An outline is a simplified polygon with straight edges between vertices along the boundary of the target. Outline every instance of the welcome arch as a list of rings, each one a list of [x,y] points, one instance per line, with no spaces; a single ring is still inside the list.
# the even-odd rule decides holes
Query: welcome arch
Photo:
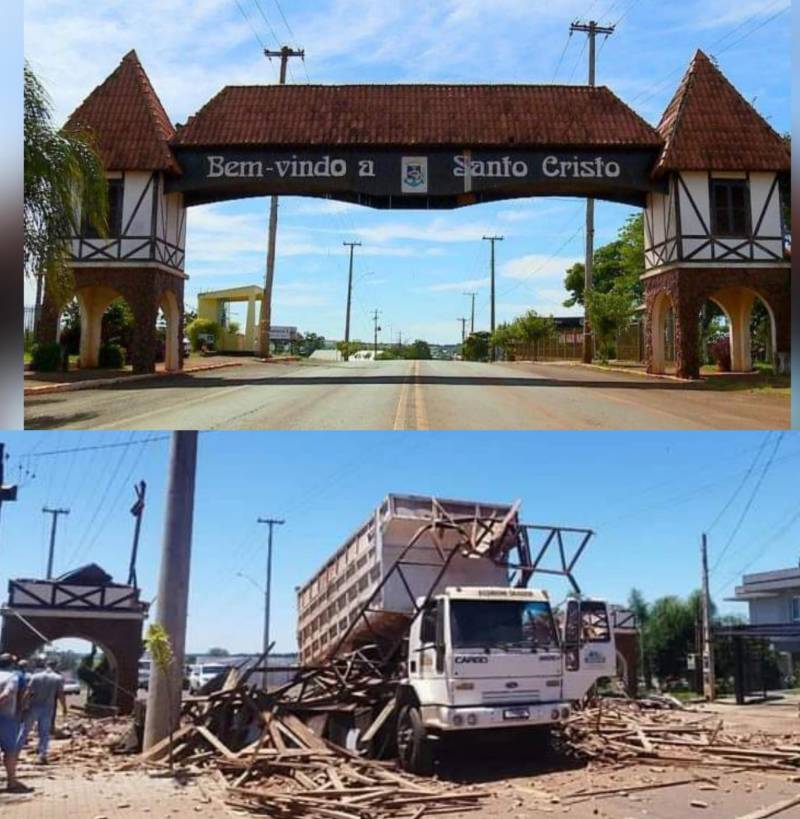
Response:
[[[675,311],[677,374],[685,378],[699,375],[696,332],[689,319],[701,292],[733,277],[741,286],[779,291],[788,304],[790,265],[787,261],[779,182],[789,175],[788,146],[739,94],[704,53],[698,51],[658,127],[654,129],[606,87],[529,85],[469,85],[227,86],[177,130],[170,121],[133,50],[71,116],[66,127],[93,132],[118,201],[117,231],[106,240],[74,235],[72,264],[77,288],[89,277],[123,276],[142,298],[142,328],[152,327],[165,290],[177,301],[178,333],[168,333],[167,367],[181,367],[180,345],[184,278],[186,208],[196,205],[253,196],[296,195],[330,198],[377,208],[448,209],[511,198],[554,195],[599,198],[645,209],[647,365],[652,373],[660,370],[653,317],[661,292],[668,292]],[[770,298],[776,325],[777,362],[788,369],[789,341],[788,315]],[[135,370],[148,371],[154,366],[144,329],[133,358]],[[57,322],[41,322],[45,335],[55,336]]]

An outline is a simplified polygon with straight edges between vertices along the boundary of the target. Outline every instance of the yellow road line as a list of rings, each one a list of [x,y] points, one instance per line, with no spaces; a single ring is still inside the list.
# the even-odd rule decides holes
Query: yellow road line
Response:
[[[408,401],[408,391],[409,382],[407,378],[403,382],[400,393],[396,412],[393,427],[393,429],[397,431],[405,429],[404,420],[406,413],[406,409]]]
[[[415,392],[416,430],[429,430],[427,415],[424,404],[423,395],[423,389],[419,379],[421,366],[418,360],[414,362]]]

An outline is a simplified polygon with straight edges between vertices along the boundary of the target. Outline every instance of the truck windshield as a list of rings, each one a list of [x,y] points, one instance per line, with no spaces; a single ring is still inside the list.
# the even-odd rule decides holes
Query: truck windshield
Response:
[[[557,639],[550,606],[546,601],[490,600],[456,600],[451,602],[451,632],[453,648],[520,648],[528,650],[544,649],[557,646]]]

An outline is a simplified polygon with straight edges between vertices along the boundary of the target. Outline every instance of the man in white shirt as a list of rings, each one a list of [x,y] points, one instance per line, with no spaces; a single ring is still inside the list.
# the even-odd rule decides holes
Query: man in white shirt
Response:
[[[26,742],[28,733],[35,722],[37,728],[38,738],[37,751],[39,763],[46,764],[50,738],[50,731],[54,721],[56,702],[60,701],[63,713],[66,717],[67,707],[63,687],[63,676],[56,671],[56,662],[52,660],[45,664],[40,658],[36,665],[36,671],[29,677],[26,696],[23,709],[22,725],[18,734],[18,750],[22,749]]]

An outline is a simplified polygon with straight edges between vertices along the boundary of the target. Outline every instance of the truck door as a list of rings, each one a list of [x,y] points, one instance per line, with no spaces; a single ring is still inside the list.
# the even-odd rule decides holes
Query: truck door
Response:
[[[616,673],[616,653],[607,604],[602,601],[573,599],[568,601],[564,629],[564,694],[566,699],[573,700],[583,697],[597,680],[603,677],[613,677]]]
[[[437,624],[439,607],[434,600],[429,602],[420,616],[419,635],[419,643],[414,649],[410,661],[410,667],[411,675],[420,678],[430,678],[435,672],[437,664]]]

